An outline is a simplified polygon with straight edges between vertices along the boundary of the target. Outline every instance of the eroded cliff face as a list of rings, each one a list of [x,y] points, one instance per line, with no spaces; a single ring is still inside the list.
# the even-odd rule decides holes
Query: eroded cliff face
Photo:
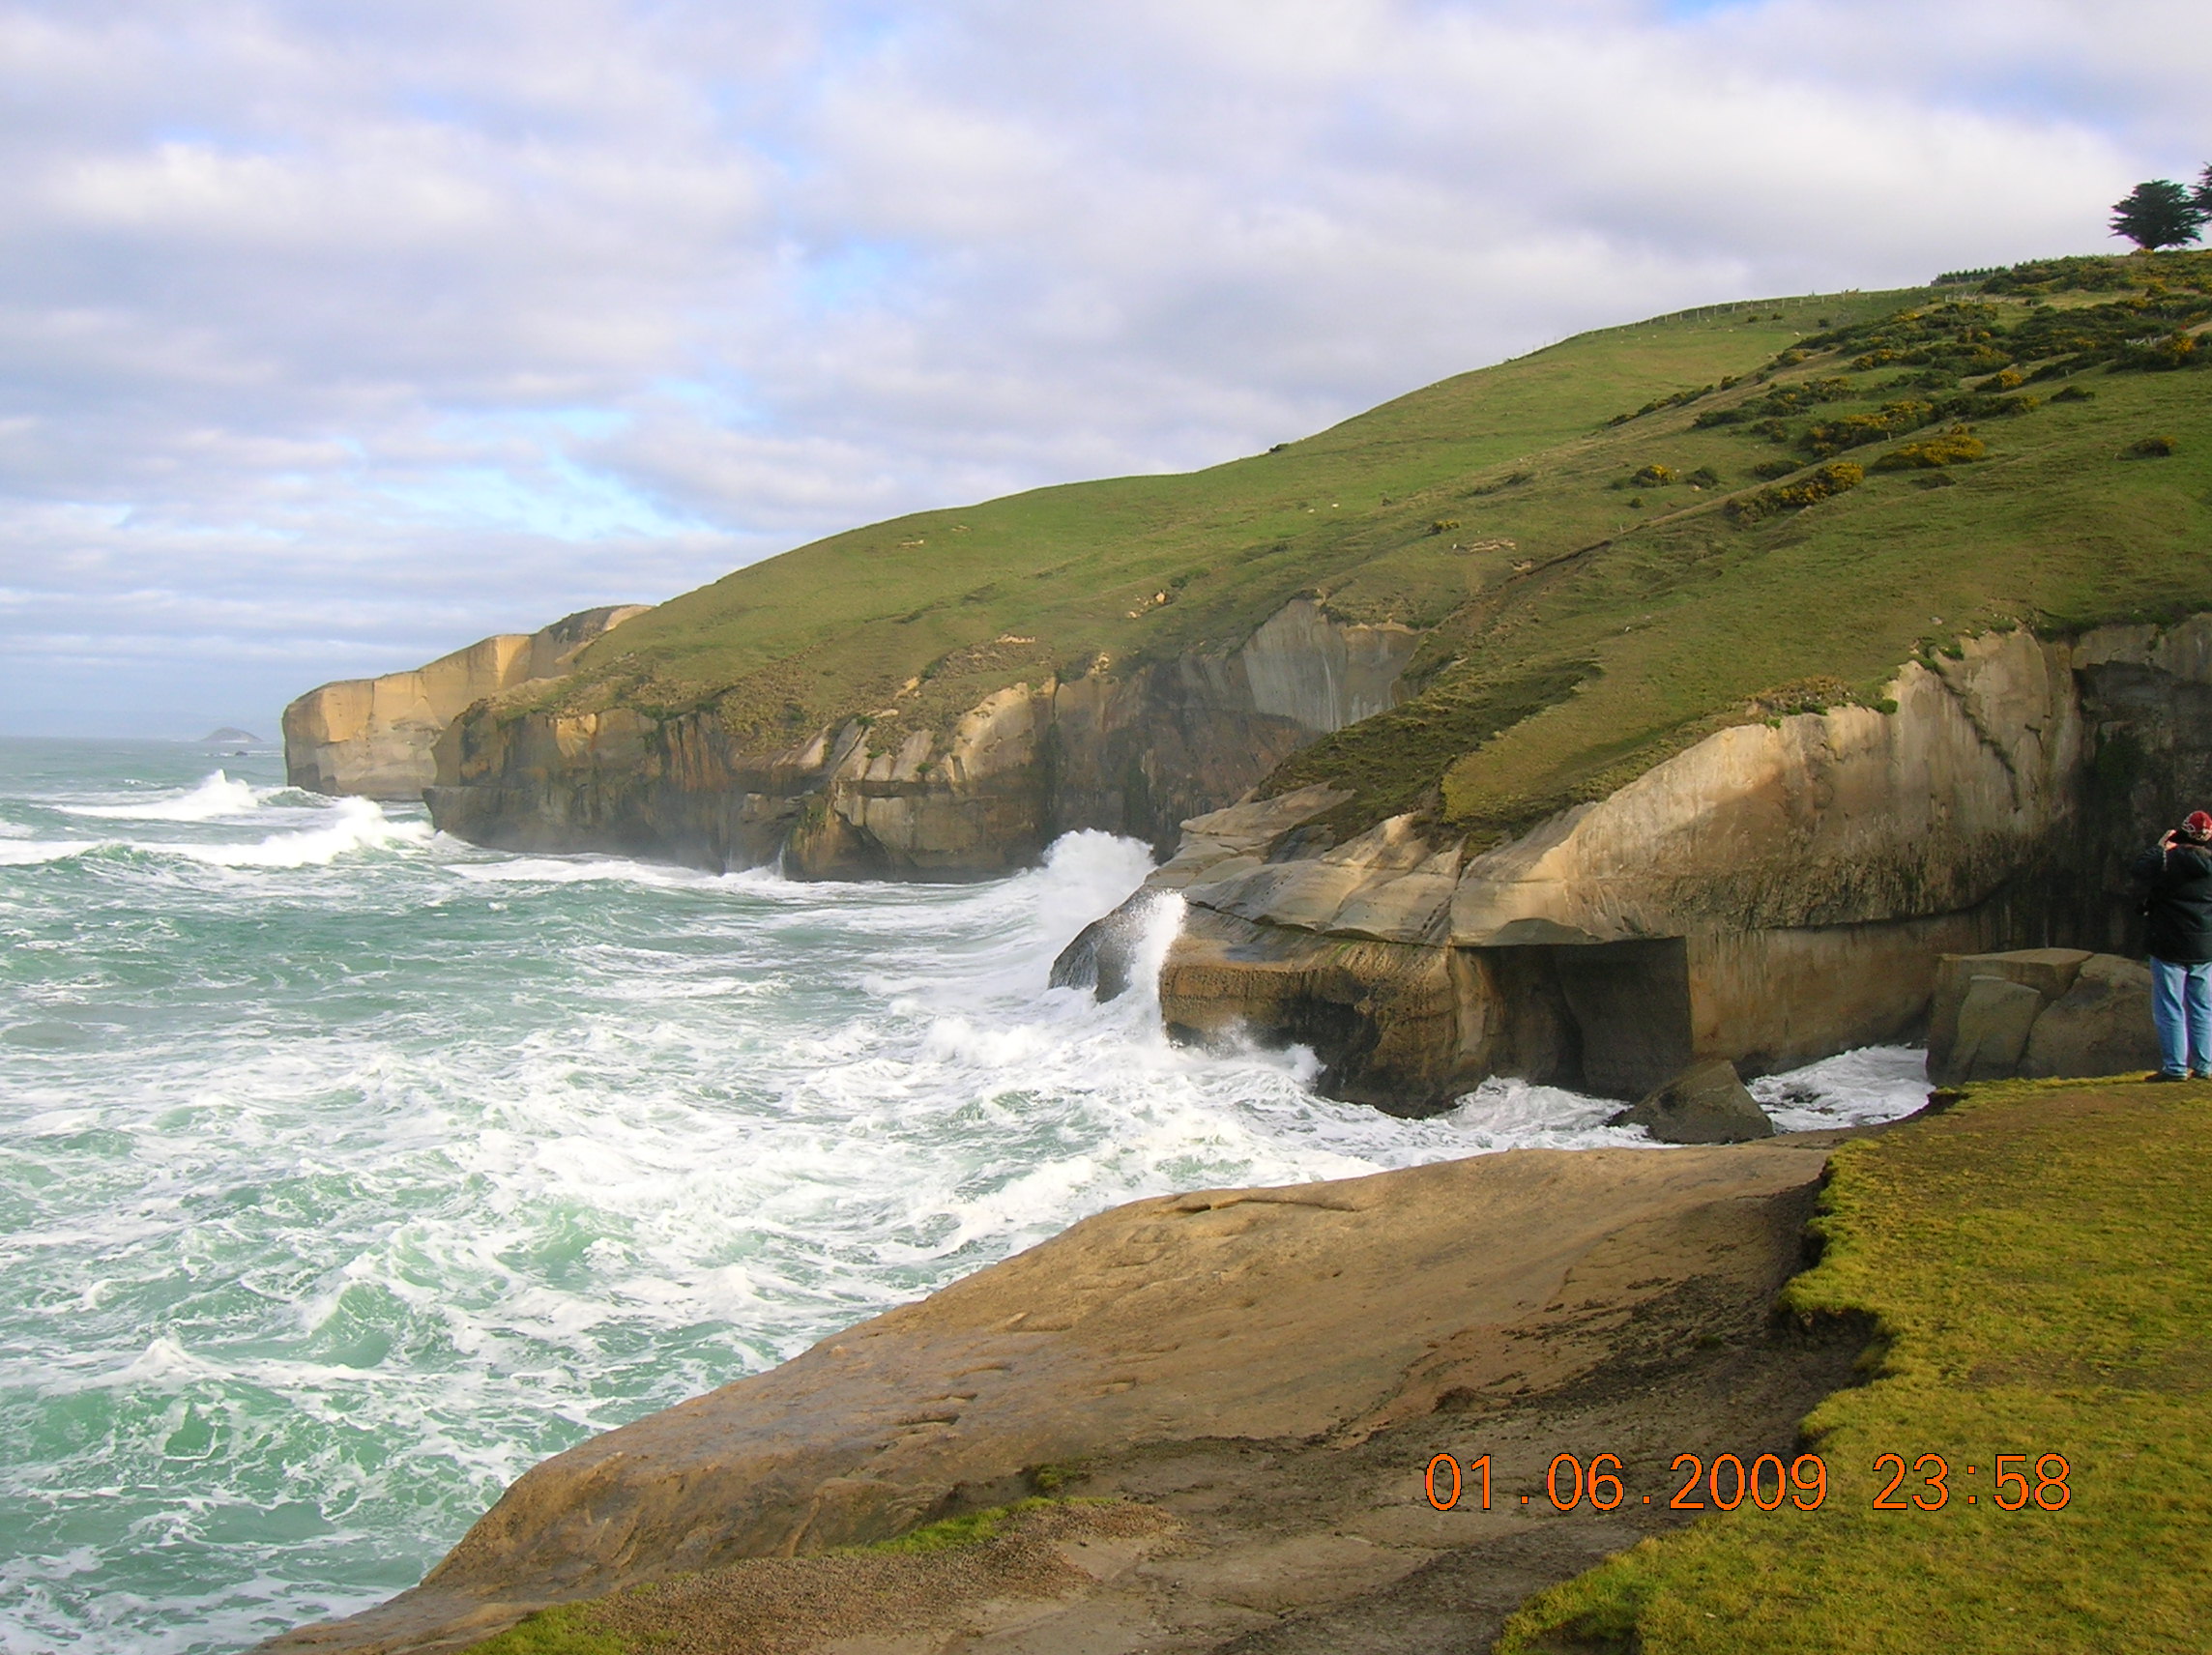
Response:
[[[1917,1032],[1925,1021],[1938,956],[2075,940],[2125,947],[2126,921],[2117,872],[2128,852],[2212,789],[2212,617],[2173,628],[2104,627],[2069,644],[2016,631],[1967,641],[1960,656],[1906,666],[1891,687],[1896,711],[1850,707],[1724,729],[1603,799],[1560,813],[1515,840],[1473,855],[1422,820],[1395,818],[1340,846],[1297,847],[1291,836],[1334,801],[1318,789],[1192,826],[1191,857],[1161,871],[1133,904],[1179,892],[1186,918],[1160,974],[1162,1016],[1186,1038],[1295,1040],[1317,1050],[1328,1089],[1402,1112],[1437,1110],[1488,1075],[1510,1075],[1634,1097],[1698,1059],[1726,1058],[1752,1074]],[[1112,979],[1127,968],[1112,954],[1107,926],[1064,962],[1061,980]]]
[[[629,605],[581,611],[532,634],[496,634],[411,671],[325,684],[295,699],[282,714],[288,782],[320,793],[409,801],[419,798],[435,777],[434,745],[452,720],[472,704],[530,682],[561,676],[590,642],[651,606]]]
[[[861,717],[766,752],[731,736],[712,710],[660,717],[626,708],[597,713],[509,712],[493,701],[457,720],[439,750],[438,778],[426,796],[439,828],[474,841],[511,849],[609,851],[726,869],[778,861],[795,878],[989,878],[1034,862],[1054,837],[1076,828],[1100,828],[1172,847],[1180,822],[1238,798],[1300,745],[1389,705],[1419,635],[1407,627],[1342,624],[1301,598],[1285,607],[1237,652],[1005,685],[962,714],[949,730],[903,730],[886,743]]]

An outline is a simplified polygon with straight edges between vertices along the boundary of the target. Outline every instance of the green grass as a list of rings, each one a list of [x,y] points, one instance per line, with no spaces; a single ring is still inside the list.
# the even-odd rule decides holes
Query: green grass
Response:
[[[1983,285],[1728,305],[1590,334],[1419,391],[1278,450],[1191,474],[1072,484],[858,529],[754,566],[660,606],[587,651],[577,676],[518,693],[505,709],[709,711],[743,739],[778,745],[848,715],[872,715],[878,746],[917,724],[938,728],[1003,684],[1236,647],[1288,599],[1305,593],[1349,621],[1394,621],[1430,629],[1407,678],[1413,703],[1291,759],[1269,790],[1327,779],[1353,789],[1339,828],[1415,808],[1476,836],[1515,831],[1562,805],[1600,795],[1786,686],[1819,680],[1873,703],[1899,662],[1984,626],[2020,622],[2052,632],[2212,608],[2212,376],[2196,372],[2195,328],[2212,318],[2212,252],[2017,266]],[[1960,466],[1880,465],[1886,453],[1926,449],[1961,425],[1984,456]],[[1863,480],[1804,507],[1820,465],[1866,467]],[[2145,437],[2171,438],[2170,456],[2139,455]]]
[[[2212,1088],[2064,1082],[1978,1087],[1952,1112],[1838,1150],[1818,1227],[1827,1245],[1819,1265],[1790,1284],[1784,1308],[1796,1316],[1871,1318],[1879,1334],[1871,1382],[1831,1397],[1807,1422],[1807,1437],[1830,1466],[1830,1495],[1819,1511],[1738,1509],[1640,1547],[1532,1601],[1510,1622],[1499,1650],[1641,1651],[1643,1655],[1882,1655],[1899,1649],[2123,1652],[2199,1650],[2212,1624]],[[2006,1512],[1992,1505],[1994,1455],[2054,1453],[2071,1463],[2064,1509]],[[1877,1455],[1946,1456],[1951,1495],[1938,1511],[1873,1512]],[[1935,1497],[1913,1478],[1899,1495]]]
[[[945,1551],[979,1544],[998,1537],[1017,1514],[1069,1502],[1033,1495],[1012,1503],[942,1520],[890,1539],[850,1549],[855,1552],[889,1554],[918,1554]]]
[[[535,1611],[516,1625],[492,1638],[468,1646],[469,1655],[631,1655],[631,1641],[593,1625],[590,1601]]]
[[[1183,476],[1127,478],[1066,485],[859,528],[750,566],[662,605],[586,653],[577,677],[509,703],[588,710],[621,702],[663,713],[713,706],[733,729],[771,737],[891,706],[907,680],[922,680],[886,722],[945,716],[1017,677],[1236,646],[1289,598],[1311,591],[1347,618],[1436,624],[1510,568],[1510,553],[1453,551],[1469,535],[1427,533],[1468,492],[1520,521],[1522,499],[1550,498],[1546,480],[1506,481],[1540,453],[1574,453],[1610,414],[1705,375],[1752,368],[1825,320],[1882,311],[1885,299],[1751,304],[1592,334],[1494,367],[1441,382],[1275,451]],[[1577,501],[1570,538],[1609,526],[1618,500]]]

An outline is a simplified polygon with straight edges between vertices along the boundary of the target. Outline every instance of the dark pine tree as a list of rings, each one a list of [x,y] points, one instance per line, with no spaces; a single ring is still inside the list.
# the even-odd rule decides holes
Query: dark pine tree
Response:
[[[2135,242],[2144,251],[2180,247],[2195,241],[2211,213],[2194,199],[2190,189],[2167,179],[2139,183],[2128,196],[2114,205],[2110,225],[2112,233]]]
[[[2201,170],[2197,182],[2191,192],[2192,204],[2208,218],[2212,218],[2212,165],[2208,165]]]

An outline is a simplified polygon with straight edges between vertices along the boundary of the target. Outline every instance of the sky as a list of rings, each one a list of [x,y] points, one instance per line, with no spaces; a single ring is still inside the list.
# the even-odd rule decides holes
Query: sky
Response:
[[[2212,157],[2212,13],[2174,0],[0,0],[0,734],[193,737],[221,722],[272,736],[282,703],[320,682],[409,667],[493,631],[528,631],[578,607],[662,598],[841,527],[1059,480],[1207,466],[1315,430],[1404,391],[1597,327],[1727,299],[1912,284],[1946,270],[2109,249],[2108,208],[2140,178],[2193,178]]]

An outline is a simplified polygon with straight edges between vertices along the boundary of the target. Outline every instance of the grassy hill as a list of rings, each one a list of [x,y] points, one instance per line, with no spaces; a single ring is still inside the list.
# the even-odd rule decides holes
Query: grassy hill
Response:
[[[516,704],[587,711],[623,703],[664,714],[712,708],[735,734],[773,743],[854,713],[877,716],[879,742],[913,723],[941,724],[1004,682],[1234,648],[1287,600],[1303,593],[1347,621],[1395,621],[1432,629],[1410,672],[1410,701],[1295,756],[1269,790],[1327,779],[1354,789],[1339,827],[1414,807],[1487,838],[1615,786],[1725,721],[1878,693],[1896,663],[1973,630],[2024,623],[2046,632],[2212,607],[2212,379],[2191,370],[2212,360],[2212,252],[2045,262],[1927,289],[1723,305],[1595,333],[1421,390],[1307,439],[1201,473],[1071,484],[857,529],[751,566],[661,606],[585,653],[579,674]]]

